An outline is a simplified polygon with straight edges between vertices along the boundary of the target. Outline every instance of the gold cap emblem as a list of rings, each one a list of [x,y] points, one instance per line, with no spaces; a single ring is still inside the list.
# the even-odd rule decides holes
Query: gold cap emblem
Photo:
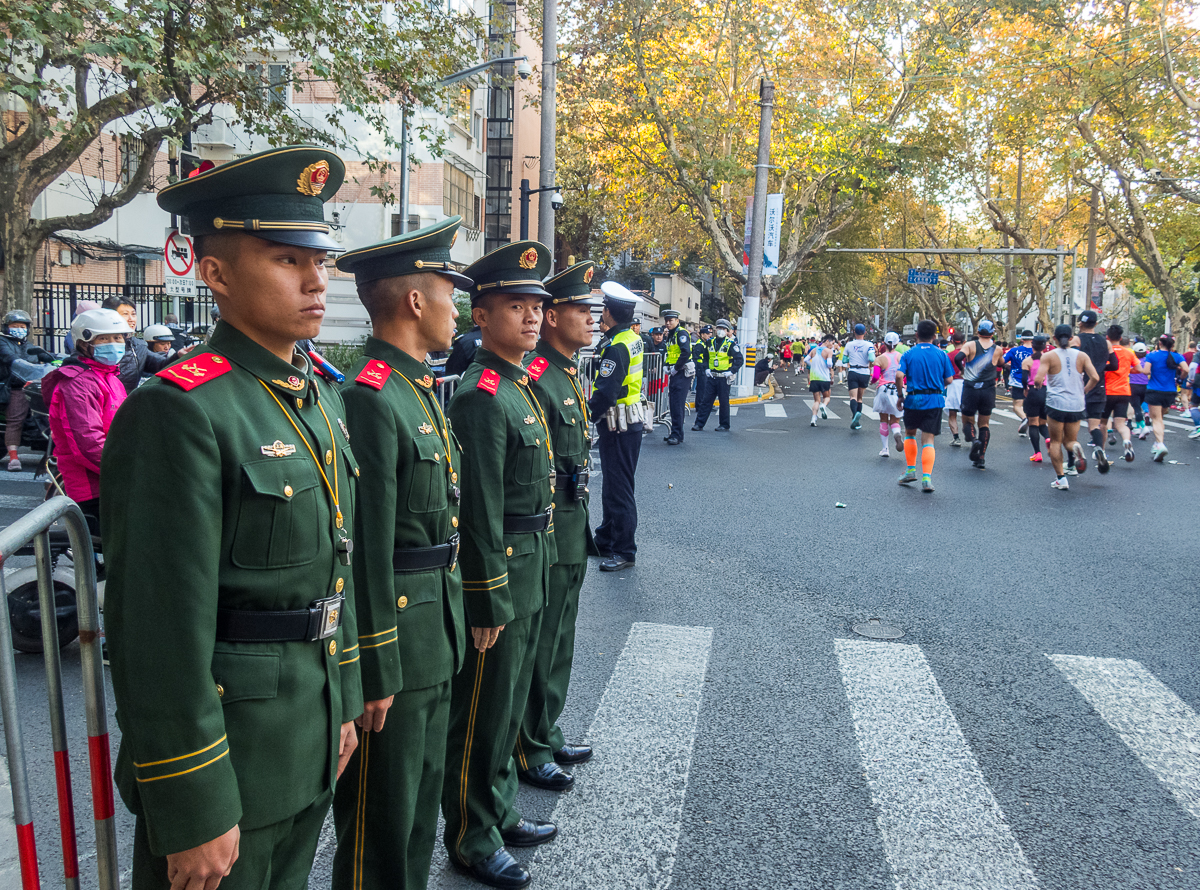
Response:
[[[327,161],[321,160],[307,166],[301,173],[297,181],[297,190],[302,194],[313,197],[319,196],[330,176],[330,168]]]
[[[526,270],[534,268],[538,261],[538,253],[536,249],[531,247],[522,253],[519,259],[519,264],[521,268]]]
[[[585,272],[583,276],[584,283],[590,284],[593,277],[594,271],[594,267],[589,267]]]

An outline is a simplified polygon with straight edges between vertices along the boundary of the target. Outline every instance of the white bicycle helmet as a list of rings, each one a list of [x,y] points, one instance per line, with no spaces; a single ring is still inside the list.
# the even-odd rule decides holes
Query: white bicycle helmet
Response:
[[[153,324],[147,326],[143,332],[143,338],[145,342],[174,342],[175,337],[170,328],[163,324]]]
[[[94,309],[82,313],[74,319],[71,325],[71,333],[75,343],[88,343],[98,336],[109,334],[119,334],[126,335],[130,333],[129,324],[116,311],[109,309]]]

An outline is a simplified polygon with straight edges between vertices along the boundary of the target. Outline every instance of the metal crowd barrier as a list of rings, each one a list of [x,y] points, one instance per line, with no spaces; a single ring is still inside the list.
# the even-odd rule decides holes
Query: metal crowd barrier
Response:
[[[652,407],[656,421],[669,414],[668,390],[667,386],[668,376],[666,372],[664,356],[658,352],[645,352],[643,356],[643,395]],[[595,354],[586,354],[581,356],[579,361],[580,375],[586,398],[590,398],[598,366],[598,360]]]
[[[461,375],[450,375],[436,378],[437,387],[437,396],[443,413],[445,413],[449,402],[454,393],[461,378]]]
[[[118,890],[117,844],[114,817],[114,798],[103,679],[101,641],[93,548],[87,524],[76,502],[61,495],[42,504],[0,532],[0,565],[30,541],[34,543],[60,825],[66,890],[79,889],[79,867],[73,797],[66,731],[49,527],[61,518],[65,523],[74,565],[91,784],[100,890]],[[36,890],[40,885],[27,767],[17,702],[16,671],[6,587],[0,572],[0,708],[5,732],[23,890]]]

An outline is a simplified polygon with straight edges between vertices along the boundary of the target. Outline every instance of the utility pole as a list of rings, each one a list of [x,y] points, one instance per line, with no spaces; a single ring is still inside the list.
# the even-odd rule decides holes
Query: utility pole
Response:
[[[770,152],[771,130],[774,102],[774,85],[764,77],[760,84],[760,125],[753,201],[748,276],[743,312],[745,337],[749,339],[743,346],[759,344],[758,328],[759,324],[767,193]],[[743,369],[739,385],[739,396],[752,393],[754,369],[747,364]]]
[[[1056,264],[1056,299],[1059,305],[1059,323],[1065,323],[1069,314],[1069,310],[1068,299],[1064,291],[1064,259],[1061,251],[1065,251],[1065,245],[1061,242],[1057,242],[1056,249],[1061,252],[1057,255]]]
[[[1088,289],[1087,298],[1090,301],[1094,285],[1093,278],[1095,268],[1097,264],[1096,250],[1097,228],[1097,219],[1099,199],[1099,187],[1093,186],[1091,190],[1087,256],[1087,269],[1088,273],[1087,284]]]
[[[540,165],[539,180],[540,192],[538,212],[538,240],[548,247],[551,255],[551,274],[554,274],[555,224],[555,208],[548,196],[555,192],[556,159],[556,88],[557,53],[557,11],[556,0],[543,0],[543,51],[541,77]]]

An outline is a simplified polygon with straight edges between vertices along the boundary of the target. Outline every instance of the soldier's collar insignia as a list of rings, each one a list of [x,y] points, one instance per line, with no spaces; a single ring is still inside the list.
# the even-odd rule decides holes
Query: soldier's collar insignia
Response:
[[[536,418],[528,414],[523,420],[526,425],[532,425],[536,423]]]
[[[350,440],[350,435],[347,427],[343,420],[339,417],[337,418],[337,422],[345,439],[348,444]]]
[[[432,376],[427,374],[421,378],[417,382],[423,386],[427,388],[432,388],[434,381]]]
[[[568,374],[574,376],[577,374],[577,370],[575,367],[571,367],[567,369]]]
[[[545,372],[549,365],[549,361],[544,357],[539,356],[531,362],[527,369],[529,377],[536,381],[540,379],[540,377]]]
[[[232,365],[222,356],[209,353],[201,355],[195,358],[173,364],[165,368],[156,375],[175,384],[184,390],[188,391],[231,371]]]
[[[292,375],[286,381],[277,379],[273,379],[271,382],[276,385],[294,392],[304,389],[304,383],[299,377]]]
[[[568,398],[563,401],[564,406],[572,406],[576,404],[575,400],[572,398]]]
[[[422,434],[428,435],[433,434],[435,430],[431,425],[427,423],[423,423],[418,429]]]
[[[527,385],[529,380],[528,376],[523,375],[518,382],[522,385]]]
[[[268,456],[277,457],[283,457],[292,455],[296,453],[296,446],[292,444],[286,444],[279,440],[275,440],[274,444],[261,446],[261,453]]]
[[[312,197],[320,195],[331,174],[329,162],[322,160],[306,166],[297,180],[297,189],[301,194]]]

